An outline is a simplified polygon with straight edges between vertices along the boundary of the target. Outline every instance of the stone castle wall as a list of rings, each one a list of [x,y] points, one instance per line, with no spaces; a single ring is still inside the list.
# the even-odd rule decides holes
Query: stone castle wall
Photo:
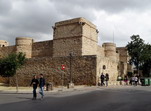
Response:
[[[27,63],[20,69],[17,72],[19,80],[19,86],[29,86],[33,75],[39,75],[40,73],[44,74],[45,77],[47,82],[51,82],[56,86],[61,85],[62,81],[62,73],[63,75],[64,85],[66,85],[69,83],[70,79],[70,58],[68,57],[57,57],[53,58],[49,57],[43,57],[39,58],[36,58],[28,59]],[[76,57],[74,56],[71,61],[71,70],[74,84],[77,85],[95,85],[96,83],[96,56],[82,56]],[[15,77],[12,77],[10,83],[11,81],[11,85],[15,85]],[[64,69],[66,70],[61,70],[61,65],[64,64],[66,68]]]
[[[91,24],[88,23],[90,22],[85,21],[87,22],[83,22],[85,23],[82,28],[83,32],[82,33],[82,55],[96,55],[97,54],[97,50],[98,44],[97,46],[98,40],[98,35],[97,31],[96,26],[95,26]]]
[[[100,57],[105,57],[105,55],[104,48],[98,45],[97,50],[97,56]]]
[[[32,57],[49,57],[47,56],[52,57],[53,53],[53,41],[52,40],[48,41],[36,42],[32,44]]]
[[[4,40],[0,40],[0,47],[4,47],[9,45],[9,43],[8,42]]]
[[[118,72],[118,61],[115,61],[110,59],[106,57],[97,57],[97,84],[100,80],[100,76],[102,72],[104,74],[108,73],[110,78],[109,82],[115,82],[117,80]],[[103,69],[103,67],[104,66],[107,68]]]
[[[119,55],[119,65],[120,63],[119,68],[119,74],[122,75],[126,75],[128,71],[129,72],[132,72],[132,67],[133,66],[129,65],[128,61],[129,63],[130,57],[129,58],[128,53],[126,47],[119,47],[116,49]]]
[[[79,24],[80,20],[81,19],[73,19],[75,20],[70,20],[58,22],[55,25],[54,32],[53,49],[53,57],[58,57],[69,56],[69,53],[74,52],[74,54],[79,56],[82,55],[82,26]]]
[[[97,46],[98,48],[97,42],[92,40],[85,37],[83,37],[82,40],[82,55],[97,55]]]
[[[70,55],[68,54],[73,52],[75,53],[73,54],[78,56],[82,54],[82,49],[81,45],[82,43],[82,39],[80,38],[71,38],[69,39],[59,39],[53,40],[53,57],[60,57],[65,56],[63,57],[68,56]]]
[[[8,46],[6,47],[0,47],[0,58],[6,57],[8,55],[12,53],[15,53],[16,51],[16,46]]]
[[[117,80],[118,75],[122,75],[127,73],[127,67],[123,67],[122,63],[121,65],[120,62],[121,61],[119,55],[120,53],[117,52],[116,45],[113,43],[104,43],[102,46],[104,47],[98,47],[98,51],[102,51],[96,56],[98,56],[97,61],[97,77],[98,79],[96,80],[100,81],[99,76],[100,78],[101,73],[108,73],[110,78],[109,83],[113,84],[117,84],[116,80]],[[103,69],[103,66],[105,66],[105,69]],[[104,54],[103,52],[104,50]]]
[[[126,48],[124,47],[121,47],[117,48],[117,50],[119,54],[120,61],[124,62],[128,62],[129,58],[128,57],[128,53]]]
[[[105,56],[111,59],[116,61],[117,57],[116,52],[116,45],[113,43],[103,43],[103,45],[105,52]]]
[[[25,53],[27,58],[31,58],[32,56],[32,49],[33,39],[32,38],[24,37],[17,37],[16,40],[16,53],[21,52]]]
[[[20,38],[16,39],[16,45],[12,46],[10,46],[0,47],[0,58],[5,57],[10,54],[12,53],[16,53],[21,52],[25,53],[27,58],[38,57],[48,57],[46,56],[52,57],[53,53],[53,42],[52,40],[48,41],[36,42],[33,43],[33,40],[30,38]]]

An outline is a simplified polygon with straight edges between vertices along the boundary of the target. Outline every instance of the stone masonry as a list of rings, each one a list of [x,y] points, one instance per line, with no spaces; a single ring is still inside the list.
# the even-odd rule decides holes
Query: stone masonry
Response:
[[[73,81],[75,85],[95,85],[96,83],[96,56],[76,56],[72,58],[71,67],[72,65],[71,70],[70,67],[70,58],[68,57],[53,57],[55,58],[49,57],[44,57],[29,59],[25,65],[20,69],[17,72],[17,73],[21,79],[18,80],[19,84],[22,86],[29,86],[30,82],[31,82],[31,78],[34,74],[38,74],[43,73],[45,76],[47,82],[51,82],[55,85],[57,86],[62,84],[62,80],[63,80],[63,84],[67,86],[67,85],[70,81],[70,70],[72,71],[72,81]],[[61,70],[61,66],[62,64],[65,65],[66,69],[65,70]],[[15,79],[11,79],[11,85],[15,85]]]
[[[47,82],[51,82],[55,85],[61,85],[63,80],[63,84],[66,85],[71,81],[71,75],[72,77],[72,81],[77,85],[97,85],[100,80],[99,78],[101,73],[109,73],[110,79],[110,83],[116,83],[117,75],[125,75],[131,71],[131,66],[128,65],[129,56],[125,47],[119,47],[121,48],[116,47],[116,44],[112,43],[105,43],[101,46],[98,45],[98,31],[96,28],[96,26],[89,21],[84,18],[77,18],[58,22],[53,26],[54,33],[53,34],[53,40],[46,41],[36,42],[30,37],[17,37],[15,46],[8,46],[8,42],[4,41],[5,40],[0,40],[0,59],[8,55],[8,54],[21,52],[25,53],[28,59],[26,64],[22,68],[17,71],[17,73],[19,80],[19,85],[24,86],[28,86],[33,75],[43,73],[47,81]],[[10,81],[11,85],[15,85],[15,76]],[[61,70],[61,66],[63,63],[66,67],[65,70]],[[4,79],[0,78],[0,82],[4,82]],[[103,68],[105,65],[105,69]]]
[[[4,40],[0,40],[0,47],[5,47],[9,45],[9,43],[8,42]]]

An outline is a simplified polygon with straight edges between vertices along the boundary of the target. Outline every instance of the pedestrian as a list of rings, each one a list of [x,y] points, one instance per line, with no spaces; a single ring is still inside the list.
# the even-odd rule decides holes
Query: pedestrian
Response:
[[[135,85],[135,76],[132,76],[132,85]]]
[[[135,86],[137,86],[138,82],[138,77],[136,75],[134,78]]]
[[[107,72],[105,76],[106,88],[108,86],[109,76],[109,74]]]
[[[118,80],[120,85],[122,85],[122,77],[119,75],[118,74],[117,80]]]
[[[104,82],[105,77],[103,73],[102,73],[100,77],[101,81],[101,86],[105,85]]]
[[[43,99],[44,95],[44,90],[45,84],[45,80],[42,73],[41,75],[40,73],[39,84],[39,88],[40,88],[39,92],[41,95],[41,99]]]
[[[136,75],[138,79],[137,84],[140,84],[140,75],[138,74]]]
[[[133,76],[131,77],[130,78],[129,84],[132,85],[133,85]]]
[[[39,83],[37,78],[36,75],[34,75],[30,85],[31,86],[32,84],[33,88],[33,100],[36,100],[37,98],[37,94],[36,90]]]
[[[124,79],[125,85],[128,85],[128,76],[126,75],[125,74]]]

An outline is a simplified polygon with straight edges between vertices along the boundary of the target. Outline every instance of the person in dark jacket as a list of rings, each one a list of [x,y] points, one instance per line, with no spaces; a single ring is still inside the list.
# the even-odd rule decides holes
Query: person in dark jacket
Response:
[[[128,85],[128,76],[126,75],[125,74],[124,79],[125,85]]]
[[[45,80],[42,73],[41,75],[40,73],[39,83],[40,91],[39,92],[41,95],[41,99],[43,99],[44,95],[44,90],[45,84]]]
[[[105,85],[104,82],[105,77],[103,73],[102,73],[100,77],[101,81],[101,86]]]
[[[105,78],[106,88],[108,86],[109,76],[108,72],[107,74],[106,72]]]
[[[30,85],[31,86],[32,84],[33,88],[33,100],[36,100],[37,96],[36,90],[39,83],[38,79],[37,79],[36,75],[34,75]]]

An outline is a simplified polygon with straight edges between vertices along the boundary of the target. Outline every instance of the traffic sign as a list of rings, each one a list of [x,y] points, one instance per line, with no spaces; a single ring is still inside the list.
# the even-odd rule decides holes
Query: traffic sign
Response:
[[[61,69],[64,70],[65,70],[65,65],[61,65]]]

